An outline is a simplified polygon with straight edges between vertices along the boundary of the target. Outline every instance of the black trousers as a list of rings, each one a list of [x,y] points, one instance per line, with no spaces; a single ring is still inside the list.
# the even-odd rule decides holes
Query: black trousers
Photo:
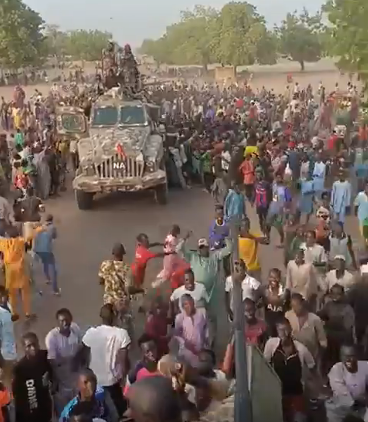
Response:
[[[123,395],[123,392],[120,383],[117,383],[111,386],[105,386],[104,389],[107,390],[116,408],[118,414],[121,419],[123,415],[127,409],[127,403]]]
[[[214,181],[214,175],[211,173],[204,173],[203,176],[204,185],[207,191],[210,192],[211,192],[211,186],[213,185]]]

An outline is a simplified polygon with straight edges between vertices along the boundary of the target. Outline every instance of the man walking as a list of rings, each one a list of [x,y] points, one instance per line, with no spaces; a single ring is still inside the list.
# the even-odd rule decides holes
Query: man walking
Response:
[[[46,218],[46,222],[44,226],[44,230],[36,235],[34,242],[33,249],[36,255],[40,260],[42,262],[44,274],[45,274],[48,284],[52,283],[52,287],[54,295],[59,296],[60,294],[60,290],[58,286],[57,277],[57,273],[55,257],[53,251],[53,240],[57,238],[57,233],[56,228],[53,223],[53,216],[49,214]]]

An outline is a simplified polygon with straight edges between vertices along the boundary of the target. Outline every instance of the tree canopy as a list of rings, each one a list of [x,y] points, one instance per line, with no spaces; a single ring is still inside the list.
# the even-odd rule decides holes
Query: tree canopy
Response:
[[[101,52],[103,48],[106,48],[108,41],[112,39],[112,35],[109,33],[96,30],[77,30],[66,32],[62,32],[56,25],[52,25],[46,27],[46,38],[48,53],[60,59],[67,57],[70,57],[76,60],[96,61],[101,59]]]
[[[300,64],[302,70],[304,70],[305,62],[311,62],[319,60],[322,54],[323,50],[320,34],[323,28],[321,21],[321,15],[317,14],[312,16],[305,10],[299,15],[295,12],[291,14],[287,14],[286,18],[282,21],[281,25],[275,29],[276,33],[278,36],[280,53],[287,55]]]
[[[44,37],[42,32],[44,23],[39,14],[27,6],[20,0],[2,0],[0,3],[0,61],[2,66],[14,69],[31,65],[35,65],[39,63],[41,58],[44,46]]]
[[[231,1],[219,10],[211,7],[197,6],[191,11],[181,12],[180,21],[167,27],[164,35],[157,40],[145,39],[140,48],[140,53],[152,56],[158,64],[199,65],[205,68],[211,63],[238,66],[256,63],[265,64],[275,64],[279,55],[286,56],[299,62],[303,71],[305,62],[316,61],[324,55],[337,57],[340,69],[353,73],[357,73],[368,82],[368,31],[366,24],[368,17],[368,0],[326,0],[326,4],[319,13],[312,15],[305,10],[300,13],[289,13],[281,23],[271,31],[267,28],[264,17],[259,14],[254,6],[245,1]],[[97,30],[77,30],[64,32],[54,25],[45,26],[41,16],[29,7],[21,0],[0,0],[0,66],[11,69],[40,65],[46,57],[51,55],[60,60],[68,59],[92,61],[101,60],[101,51],[112,37],[110,33]],[[322,18],[327,17],[329,22],[325,25]]]
[[[246,2],[230,2],[221,9],[216,23],[215,50],[216,59],[223,64],[237,66],[254,64],[258,59],[261,52],[261,44],[266,44],[269,40],[264,18],[258,14],[255,7]],[[275,60],[275,51],[269,51],[271,64]]]
[[[62,32],[56,25],[44,26],[44,22],[39,14],[26,5],[22,0],[1,0],[0,5],[0,66],[4,68],[13,69],[18,69],[23,67],[40,65],[50,55],[60,58],[68,56],[77,60],[101,60],[101,49],[105,48],[112,35],[109,33],[96,30],[79,30]]]
[[[178,23],[168,26],[164,35],[157,40],[145,40],[140,49],[141,54],[151,55],[159,63],[165,62],[169,64],[173,63],[181,65],[188,64],[197,64],[206,66],[214,60],[213,49],[213,39],[215,35],[216,27],[216,20],[218,16],[218,12],[214,9],[201,6],[196,6],[193,11],[186,11],[181,13],[181,19]]]
[[[219,11],[213,8],[208,8],[201,6],[196,6],[193,11],[186,11],[181,14],[181,20],[177,23],[168,27],[164,35],[157,40],[145,40],[140,49],[140,53],[150,55],[159,63],[165,62],[169,64],[195,64],[207,67],[209,63],[219,62],[225,65],[232,65],[236,66],[252,64],[257,61],[264,63],[273,64],[276,60],[276,50],[273,35],[266,28],[264,18],[257,13],[255,7],[246,2],[230,2]]]
[[[331,24],[329,31],[331,35],[330,54],[339,58],[338,65],[341,69],[353,73],[358,73],[361,78],[366,81],[368,80],[368,30],[367,26],[368,18],[368,2],[365,0],[328,0],[324,8],[325,11]]]

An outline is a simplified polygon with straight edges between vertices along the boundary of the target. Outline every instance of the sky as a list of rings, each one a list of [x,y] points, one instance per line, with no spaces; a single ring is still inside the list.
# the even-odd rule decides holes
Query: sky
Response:
[[[197,4],[220,8],[229,1],[223,0],[98,0],[23,0],[27,4],[40,14],[47,23],[58,25],[63,30],[86,29],[96,29],[111,32],[115,40],[121,44],[129,43],[137,48],[145,38],[157,38],[163,34],[167,26],[179,20],[180,11],[193,8]],[[287,13],[306,7],[309,12],[316,12],[324,2],[320,0],[247,0],[256,6],[259,13],[264,15],[270,26],[281,21]]]

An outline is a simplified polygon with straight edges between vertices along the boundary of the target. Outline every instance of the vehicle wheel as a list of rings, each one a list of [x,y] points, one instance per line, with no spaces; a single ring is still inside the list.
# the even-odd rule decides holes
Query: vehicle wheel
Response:
[[[166,205],[168,200],[168,194],[167,183],[160,185],[155,188],[155,199],[158,204],[162,205]]]
[[[83,210],[88,210],[92,208],[93,202],[93,193],[85,192],[81,190],[76,190],[75,192],[75,196],[78,208],[78,209]]]

